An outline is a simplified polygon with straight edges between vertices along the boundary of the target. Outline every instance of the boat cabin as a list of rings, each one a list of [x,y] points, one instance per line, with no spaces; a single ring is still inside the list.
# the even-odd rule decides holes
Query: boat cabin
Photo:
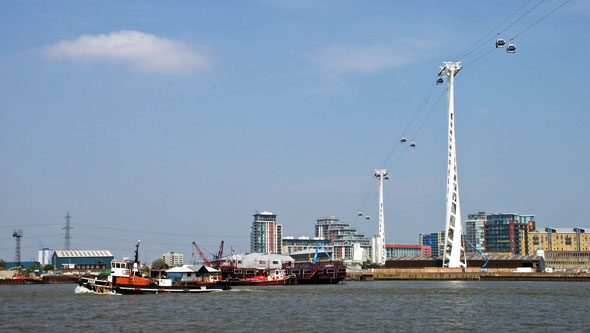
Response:
[[[206,266],[202,265],[198,266],[190,265],[184,265],[180,267],[175,267],[166,271],[167,276],[170,280],[174,281],[187,282],[210,283],[214,283],[219,281],[221,275],[220,271],[211,267]]]
[[[133,264],[132,262],[124,261],[113,261],[115,260],[111,261],[111,276],[126,277],[128,277],[133,274],[131,274],[133,268]]]

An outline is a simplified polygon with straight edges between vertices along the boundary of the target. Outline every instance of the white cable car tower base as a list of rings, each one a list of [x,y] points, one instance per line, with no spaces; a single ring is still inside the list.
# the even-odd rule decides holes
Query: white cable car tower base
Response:
[[[460,205],[458,181],[456,152],[454,104],[454,77],[461,69],[460,62],[444,62],[444,66],[442,66],[438,78],[446,77],[448,85],[448,165],[447,180],[446,203],[446,220],[445,237],[443,255],[443,267],[457,268],[461,267],[466,268],[467,266],[464,246],[462,240],[462,223]]]

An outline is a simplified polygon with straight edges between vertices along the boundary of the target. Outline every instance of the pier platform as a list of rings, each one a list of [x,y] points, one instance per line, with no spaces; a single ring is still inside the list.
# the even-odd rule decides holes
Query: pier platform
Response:
[[[567,282],[590,282],[590,273],[544,273],[536,272],[530,273],[516,272],[504,270],[490,270],[486,272],[472,271],[463,272],[459,269],[439,268],[437,269],[429,268],[423,269],[371,269],[364,272],[354,272],[348,273],[347,280],[358,281],[397,280],[409,280],[416,281],[425,280],[472,281],[544,281]]]

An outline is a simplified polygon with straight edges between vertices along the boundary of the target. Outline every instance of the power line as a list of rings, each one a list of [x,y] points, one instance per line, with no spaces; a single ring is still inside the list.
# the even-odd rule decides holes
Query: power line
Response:
[[[60,224],[53,223],[49,223],[47,224],[34,224],[22,225],[4,226],[0,226],[0,228],[16,228],[29,227],[46,226],[51,226],[58,225]]]

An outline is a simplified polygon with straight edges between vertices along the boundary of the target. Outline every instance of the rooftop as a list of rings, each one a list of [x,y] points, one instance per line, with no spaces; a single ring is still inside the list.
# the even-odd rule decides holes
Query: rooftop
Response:
[[[106,250],[56,250],[54,254],[58,257],[114,257],[112,253],[110,251]]]

